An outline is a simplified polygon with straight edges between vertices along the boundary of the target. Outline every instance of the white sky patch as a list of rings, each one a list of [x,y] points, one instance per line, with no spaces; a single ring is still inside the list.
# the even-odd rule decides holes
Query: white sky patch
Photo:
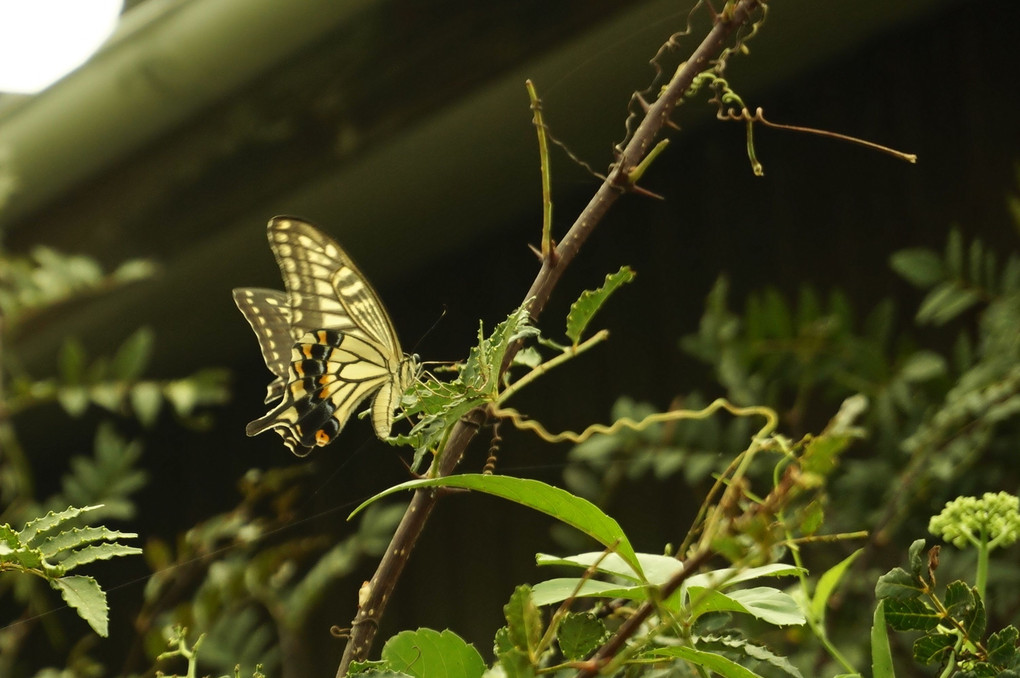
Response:
[[[123,7],[123,0],[0,0],[0,91],[31,94],[42,90],[83,64],[103,43],[112,33]]]

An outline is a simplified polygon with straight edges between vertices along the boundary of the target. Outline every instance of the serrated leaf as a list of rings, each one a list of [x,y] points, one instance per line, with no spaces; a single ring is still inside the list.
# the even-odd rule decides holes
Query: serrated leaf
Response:
[[[926,634],[914,642],[913,649],[914,660],[924,665],[936,662],[942,662],[952,650],[958,639],[956,635],[947,633]]]
[[[482,658],[476,649],[450,630],[440,632],[425,628],[421,628],[416,631],[404,631],[386,641],[380,656],[390,670],[421,678],[480,678],[486,667]]]
[[[878,599],[906,600],[918,597],[922,592],[920,584],[915,577],[903,569],[896,567],[880,577],[876,585],[875,594]]]
[[[885,617],[890,626],[896,630],[901,631],[920,630],[929,631],[937,627],[941,619],[938,613],[923,602],[916,598],[901,600],[890,598],[885,600]]]
[[[362,503],[352,513],[348,519],[379,499],[393,493],[425,487],[456,487],[478,491],[494,495],[547,514],[583,532],[617,553],[631,566],[639,577],[643,576],[642,570],[632,546],[618,523],[590,502],[559,488],[531,479],[479,474],[460,474],[443,478],[412,480],[389,488]]]
[[[142,549],[114,543],[105,543],[107,544],[94,545],[79,549],[63,559],[59,563],[67,572],[79,566],[99,560],[108,560],[116,557],[142,554]]]
[[[1003,666],[1007,666],[1012,662],[1016,661],[1020,651],[1017,644],[1020,639],[1020,631],[1014,626],[1010,625],[990,635],[986,643],[988,654],[987,661]]]
[[[108,607],[105,593],[93,578],[84,576],[69,576],[49,581],[51,586],[60,592],[67,605],[75,610],[93,629],[100,637],[106,637],[108,633]]]
[[[564,657],[569,660],[581,659],[589,655],[603,642],[608,632],[603,621],[591,613],[569,613],[565,616],[557,630],[557,641]]]
[[[62,511],[50,511],[45,515],[28,522],[20,533],[25,543],[30,543],[38,536],[56,527],[85,513],[99,509],[103,505],[94,505],[80,508],[72,507]]]
[[[771,666],[794,678],[804,678],[799,669],[795,666],[785,657],[776,654],[767,648],[744,640],[740,639],[741,642],[730,645],[742,651],[749,657],[757,661],[766,663]]]
[[[828,570],[819,578],[811,604],[811,616],[820,623],[824,623],[826,607],[829,599],[839,584],[843,576],[854,561],[865,550],[862,548],[857,550]]]
[[[947,586],[944,601],[949,616],[958,621],[969,638],[976,641],[984,634],[986,619],[983,602],[977,593],[976,588],[969,587],[965,582],[957,580]]]
[[[124,533],[113,531],[101,526],[90,526],[82,528],[74,528],[45,539],[39,547],[47,558],[54,556],[58,553],[82,546],[95,541],[113,541],[124,538],[134,538],[138,535],[134,533]]]
[[[536,657],[538,646],[543,634],[543,626],[540,611],[531,598],[531,587],[523,585],[516,587],[509,601],[503,608],[504,615],[507,621],[508,638],[514,647],[523,652],[529,657]]]
[[[607,300],[620,286],[633,280],[635,274],[629,267],[623,266],[615,273],[607,275],[604,284],[596,290],[587,290],[583,291],[577,301],[572,304],[567,317],[566,328],[566,334],[575,346],[580,342],[581,336],[594,316]]]
[[[885,600],[879,600],[873,618],[873,623],[871,629],[871,646],[872,674],[873,678],[894,678],[895,674],[884,612]]]
[[[930,250],[921,248],[914,248],[897,251],[890,258],[890,265],[893,270],[914,286],[922,289],[926,289],[941,281],[945,278],[946,271],[942,261],[938,254]]]

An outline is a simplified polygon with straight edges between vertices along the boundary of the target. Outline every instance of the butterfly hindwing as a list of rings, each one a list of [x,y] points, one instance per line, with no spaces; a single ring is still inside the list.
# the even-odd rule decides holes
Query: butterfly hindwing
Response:
[[[236,304],[256,334],[265,364],[276,377],[268,387],[265,403],[269,403],[282,397],[288,378],[288,371],[290,360],[290,352],[293,342],[291,334],[290,311],[286,295],[280,291],[256,288],[237,288],[232,293]]]
[[[265,416],[250,423],[245,431],[251,437],[272,428],[283,437],[286,446],[299,456],[305,456],[313,447],[328,444],[344,426],[351,415],[363,401],[377,391],[373,414],[378,409],[379,400],[392,384],[392,369],[372,343],[354,335],[330,330],[322,330],[302,336],[292,349],[290,371],[292,379],[288,384],[282,401]],[[392,421],[392,408],[386,410],[385,431],[375,430],[381,437],[388,436]]]
[[[280,434],[286,446],[299,456],[333,440],[359,405],[375,393],[371,410],[373,426],[378,437],[387,438],[392,427],[393,411],[418,374],[418,359],[402,354],[392,323],[375,291],[337,243],[305,221],[281,216],[269,221],[268,238],[284,278],[286,293],[245,287],[234,291],[235,301],[257,334],[265,362],[276,378],[270,386],[267,403],[276,398],[283,398],[268,414],[250,423],[245,430],[250,437],[271,428]]]

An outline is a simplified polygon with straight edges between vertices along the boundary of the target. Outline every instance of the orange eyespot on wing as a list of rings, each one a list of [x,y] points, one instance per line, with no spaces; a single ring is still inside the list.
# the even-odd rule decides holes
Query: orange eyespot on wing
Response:
[[[388,438],[400,398],[418,376],[417,359],[403,355],[391,321],[378,296],[342,248],[311,224],[289,217],[276,217],[268,223],[269,242],[283,276],[286,292],[248,288],[234,290],[234,300],[257,335],[266,365],[275,376],[265,402],[280,401],[268,414],[249,423],[245,430],[250,437],[272,428],[282,437],[285,445],[300,457],[308,454],[312,448],[326,445],[334,439],[360,404],[374,395],[371,411],[374,430],[380,438]]]

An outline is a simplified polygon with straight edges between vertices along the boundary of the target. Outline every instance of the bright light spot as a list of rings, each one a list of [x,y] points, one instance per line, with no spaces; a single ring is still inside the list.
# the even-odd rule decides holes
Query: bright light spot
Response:
[[[84,63],[112,33],[123,6],[123,0],[0,0],[0,92],[34,93],[44,89]]]

